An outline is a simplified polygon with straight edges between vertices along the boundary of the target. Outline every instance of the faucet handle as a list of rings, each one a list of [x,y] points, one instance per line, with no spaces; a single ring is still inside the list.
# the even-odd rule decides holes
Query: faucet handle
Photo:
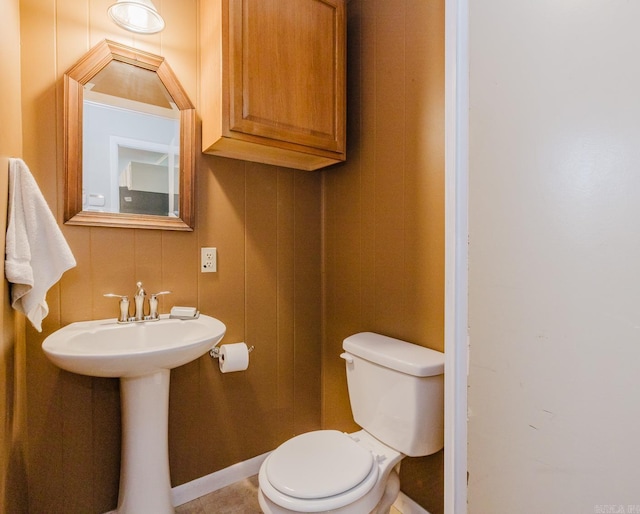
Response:
[[[151,294],[149,301],[149,309],[150,307],[149,317],[152,319],[156,319],[159,317],[158,310],[158,302],[157,297],[163,295],[170,294],[172,291],[162,291],[160,292]]]
[[[110,298],[120,298],[119,307],[120,305],[120,315],[118,319],[119,322],[127,322],[129,318],[129,300],[127,295],[120,295],[112,293],[107,293],[102,296]]]
[[[168,290],[166,291],[162,291],[157,293],[153,293],[149,296],[153,297],[151,298],[155,297],[172,293],[173,292]]]

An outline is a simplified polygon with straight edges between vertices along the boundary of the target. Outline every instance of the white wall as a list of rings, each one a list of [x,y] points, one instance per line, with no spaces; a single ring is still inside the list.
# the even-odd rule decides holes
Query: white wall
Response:
[[[469,510],[470,514],[640,512],[640,28],[640,2],[624,0],[539,0],[535,1],[487,0],[470,4],[470,269]]]

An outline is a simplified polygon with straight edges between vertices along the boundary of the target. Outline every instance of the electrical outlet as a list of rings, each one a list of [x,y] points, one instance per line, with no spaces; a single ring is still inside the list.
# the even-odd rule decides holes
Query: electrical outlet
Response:
[[[217,272],[217,253],[216,248],[210,247],[202,247],[201,250],[201,272],[205,273],[210,272]]]

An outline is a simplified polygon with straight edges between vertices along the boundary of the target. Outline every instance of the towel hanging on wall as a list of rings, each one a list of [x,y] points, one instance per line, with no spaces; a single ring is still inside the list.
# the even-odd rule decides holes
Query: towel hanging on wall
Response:
[[[11,300],[13,308],[25,314],[35,328],[40,332],[42,321],[47,315],[49,310],[46,300],[46,293],[61,277],[63,273],[76,265],[75,259],[48,205],[28,167],[21,159],[11,158],[9,162],[9,198],[5,256],[5,276],[11,284]]]

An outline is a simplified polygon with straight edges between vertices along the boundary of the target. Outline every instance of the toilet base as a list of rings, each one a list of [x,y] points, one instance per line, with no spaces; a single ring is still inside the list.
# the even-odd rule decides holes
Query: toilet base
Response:
[[[398,471],[399,463],[395,469],[391,471],[381,500],[371,514],[388,514],[400,491],[400,481]]]

